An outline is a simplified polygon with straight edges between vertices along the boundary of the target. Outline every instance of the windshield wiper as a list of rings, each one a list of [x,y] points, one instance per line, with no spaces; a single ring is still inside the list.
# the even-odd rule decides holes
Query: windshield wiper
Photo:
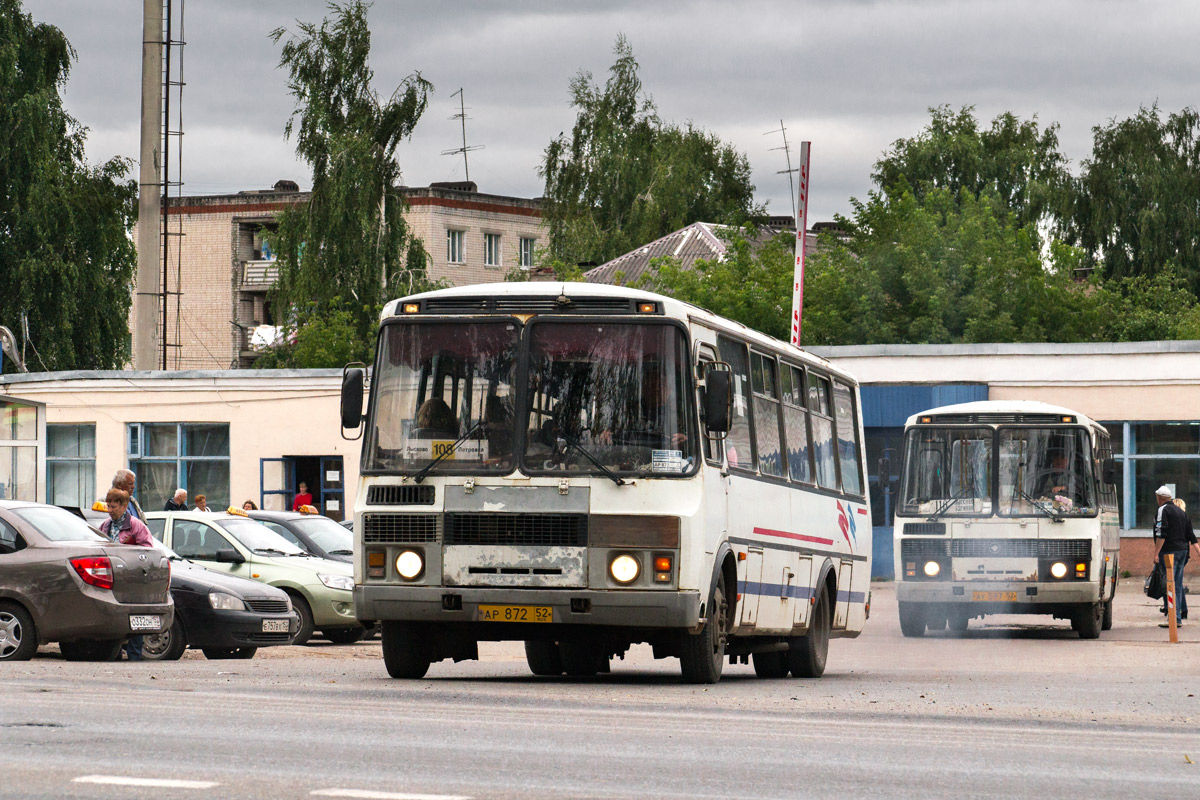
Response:
[[[282,556],[291,555],[295,555],[272,548],[254,548],[252,552],[259,553],[263,553],[271,555],[278,555]]]
[[[328,551],[329,554],[334,555],[353,555],[353,551],[345,549],[338,549],[334,550]]]
[[[449,447],[447,448],[432,461],[413,476],[413,482],[420,484],[435,466],[440,463],[454,453],[459,446],[466,441],[477,431],[484,427],[485,422],[481,420],[472,426]]]
[[[611,480],[618,486],[627,485],[627,482],[615,474],[612,470],[602,463],[588,450],[577,441],[567,435],[563,432],[559,431],[556,436],[560,441],[572,447],[578,451],[594,465],[607,477]]]
[[[1046,507],[1036,500],[1021,488],[1017,488],[1016,493],[1048,517],[1054,522],[1060,523],[1063,522],[1063,516]]]
[[[948,512],[951,507],[958,501],[962,499],[975,498],[973,486],[970,491],[965,491],[961,494],[953,495],[948,499],[929,516],[926,520],[931,522],[935,521]]]

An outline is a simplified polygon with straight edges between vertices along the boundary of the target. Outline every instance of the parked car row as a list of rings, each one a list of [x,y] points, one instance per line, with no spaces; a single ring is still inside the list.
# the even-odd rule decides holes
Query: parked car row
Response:
[[[355,642],[366,633],[354,616],[350,534],[337,523],[317,515],[286,512],[255,512],[256,520],[239,510],[220,513],[187,511],[146,513],[146,520],[156,544],[148,548],[113,543],[96,530],[107,515],[98,508],[78,510],[14,501],[0,501],[0,661],[30,659],[42,643],[57,642],[65,658],[72,660],[114,660],[129,636],[144,635],[143,658],[177,660],[189,648],[201,650],[209,659],[251,658],[260,646],[304,644],[318,630],[333,643]]]

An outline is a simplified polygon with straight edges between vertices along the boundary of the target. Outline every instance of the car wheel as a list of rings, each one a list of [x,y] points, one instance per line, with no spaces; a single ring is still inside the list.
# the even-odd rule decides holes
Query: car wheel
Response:
[[[109,662],[118,660],[123,646],[123,640],[81,640],[59,643],[60,650],[65,660],[70,661],[90,661]]]
[[[202,648],[202,651],[207,659],[212,660],[244,660],[253,658],[258,648],[256,647],[239,647],[237,648]]]
[[[22,661],[31,659],[38,649],[38,639],[32,618],[24,608],[14,603],[0,604],[0,660],[11,661]]]
[[[830,635],[832,610],[830,606],[828,586],[822,585],[812,610],[808,634],[804,636],[791,638],[786,656],[789,668],[793,678],[817,678],[822,676],[826,665]]]
[[[724,578],[719,578],[709,602],[707,619],[699,634],[685,634],[680,660],[683,682],[691,684],[716,684],[720,679],[725,658],[728,634],[729,611],[725,591]]]
[[[143,640],[143,658],[147,660],[179,660],[187,648],[187,641],[182,624],[177,613],[171,627],[162,633],[146,635]]]
[[[538,676],[560,676],[564,671],[562,658],[557,643],[553,641],[526,640],[524,644],[527,663],[532,673]]]
[[[425,675],[431,663],[428,644],[423,637],[419,636],[419,629],[414,624],[395,621],[384,621],[381,628],[382,650],[386,669],[392,678],[403,679],[419,679]]]
[[[293,607],[299,618],[298,632],[292,643],[296,645],[306,644],[314,633],[314,623],[310,606],[304,598],[298,595],[290,593]]]
[[[352,644],[362,639],[365,634],[365,629],[359,626],[348,628],[322,629],[322,633],[328,640],[334,644]]]
[[[757,652],[752,654],[753,667],[756,675],[761,678],[777,679],[787,677],[789,670],[786,652],[782,651],[771,651],[769,652]]]

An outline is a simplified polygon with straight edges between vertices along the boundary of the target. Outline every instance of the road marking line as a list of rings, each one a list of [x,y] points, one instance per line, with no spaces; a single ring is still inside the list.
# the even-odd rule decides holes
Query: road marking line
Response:
[[[378,791],[336,788],[332,789],[313,790],[310,795],[315,796],[349,798],[355,798],[361,800],[472,800],[470,796],[452,795],[408,793],[400,792],[384,792]]]
[[[197,789],[205,789],[217,787],[220,783],[208,781],[178,780],[95,775],[75,777],[72,782],[109,785],[162,788]]]

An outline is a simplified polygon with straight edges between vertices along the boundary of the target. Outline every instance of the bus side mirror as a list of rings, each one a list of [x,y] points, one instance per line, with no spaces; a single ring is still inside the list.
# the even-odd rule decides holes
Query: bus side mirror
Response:
[[[362,408],[365,372],[362,368],[347,366],[343,372],[340,413],[342,429],[357,429],[362,421]]]
[[[1102,481],[1106,484],[1115,485],[1117,482],[1117,465],[1115,459],[1110,457],[1103,460],[1102,465]]]
[[[731,412],[732,400],[729,370],[709,368],[705,380],[704,406],[705,412],[705,425],[709,433],[728,433],[731,427]]]
[[[890,458],[886,456],[879,458],[878,465],[878,478],[881,489],[886,493],[891,482],[890,463]]]

